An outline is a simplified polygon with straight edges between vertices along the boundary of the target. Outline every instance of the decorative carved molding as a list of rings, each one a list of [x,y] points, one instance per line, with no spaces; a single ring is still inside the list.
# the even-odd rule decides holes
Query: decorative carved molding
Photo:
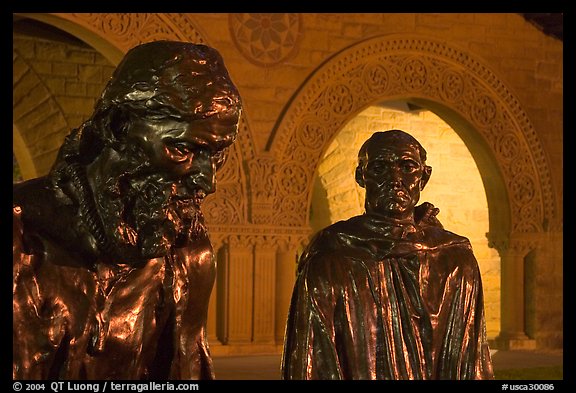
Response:
[[[213,243],[221,246],[232,243],[236,245],[242,244],[246,246],[259,246],[266,244],[276,248],[280,250],[293,249],[306,245],[311,234],[311,229],[307,227],[286,227],[249,224],[251,225],[217,225],[209,226],[210,237]]]
[[[141,43],[160,40],[185,40],[196,43],[206,43],[185,14],[137,13],[72,13],[70,14],[54,14],[60,17],[74,22],[102,36],[124,52]]]
[[[231,247],[235,249],[239,248],[244,249],[249,249],[253,248],[256,242],[255,236],[250,234],[232,234],[225,238],[225,242]]]
[[[232,145],[229,151],[227,160],[223,167],[216,173],[216,193],[209,195],[203,203],[202,208],[208,226],[215,224],[242,224],[247,222],[247,186],[245,177],[242,166],[241,148],[237,145]]]
[[[302,18],[301,14],[281,13],[270,14],[262,13],[231,13],[229,17],[229,28],[231,37],[238,50],[247,60],[256,65],[264,67],[269,67],[282,63],[294,56],[298,49],[300,39],[302,35]]]
[[[251,201],[250,218],[252,223],[259,224],[270,224],[274,211],[274,191],[277,189],[276,184],[276,163],[274,157],[258,157],[251,160],[247,163],[251,189]]]
[[[546,222],[555,216],[555,200],[553,196],[549,170],[541,144],[531,123],[517,100],[500,79],[486,66],[466,52],[447,45],[443,42],[420,37],[386,36],[369,39],[341,52],[319,69],[298,92],[279,123],[271,149],[285,172],[279,171],[276,211],[273,221],[287,225],[302,226],[307,224],[309,213],[309,200],[316,166],[327,144],[352,116],[368,105],[385,99],[416,98],[437,102],[464,117],[478,131],[489,146],[498,162],[508,194],[512,220],[511,232],[543,231]],[[312,142],[311,135],[317,139]]]
[[[540,245],[542,238],[539,233],[518,233],[514,234],[510,237],[494,236],[487,232],[488,246],[497,250],[501,257],[508,255],[515,255],[525,257],[530,252],[540,247]]]

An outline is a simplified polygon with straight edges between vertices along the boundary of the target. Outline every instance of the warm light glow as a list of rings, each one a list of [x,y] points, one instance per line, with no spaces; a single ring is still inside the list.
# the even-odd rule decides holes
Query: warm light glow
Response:
[[[340,132],[326,150],[324,156],[319,165],[312,205],[311,225],[315,232],[331,223],[364,213],[364,190],[355,183],[354,176],[358,151],[363,142],[376,130],[401,129],[411,134],[427,149],[427,164],[433,167],[431,179],[421,195],[420,202],[428,201],[440,209],[439,219],[447,230],[469,238],[481,270],[484,291],[487,331],[489,338],[496,337],[500,329],[500,259],[497,251],[488,247],[488,242],[485,234],[489,231],[487,198],[478,169],[467,147],[453,129],[436,115],[429,111],[409,112],[377,106],[368,108],[350,121]]]

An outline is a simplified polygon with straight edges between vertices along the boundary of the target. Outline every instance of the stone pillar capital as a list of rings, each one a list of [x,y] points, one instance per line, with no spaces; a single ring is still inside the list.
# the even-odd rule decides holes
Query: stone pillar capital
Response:
[[[490,233],[487,233],[488,243],[489,247],[494,248],[498,251],[501,257],[507,255],[512,256],[512,255],[524,257],[530,252],[538,248],[542,235],[539,233],[514,233],[506,235],[494,235]]]
[[[278,247],[279,251],[284,252],[291,250],[295,250],[305,245],[308,239],[308,236],[303,234],[296,235],[286,235],[278,238]]]

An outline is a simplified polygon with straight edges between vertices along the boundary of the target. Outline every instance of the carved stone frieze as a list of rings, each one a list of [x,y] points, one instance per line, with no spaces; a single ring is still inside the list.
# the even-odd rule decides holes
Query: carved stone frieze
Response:
[[[263,225],[214,225],[209,228],[210,232],[210,237],[213,244],[217,243],[219,247],[229,244],[237,246],[250,247],[261,246],[265,245],[278,250],[295,249],[306,245],[311,234],[311,229],[304,227],[287,227]]]
[[[247,162],[249,176],[251,189],[250,212],[250,219],[253,224],[270,224],[274,212],[275,192],[277,188],[276,183],[277,183],[276,176],[277,168],[275,158],[268,156],[264,156],[255,158]]]
[[[161,40],[187,40],[196,43],[206,43],[193,26],[188,17],[183,14],[137,13],[73,13],[71,14],[55,14],[61,17],[75,22],[95,32],[99,32],[113,43],[124,52],[140,43]]]
[[[489,242],[489,247],[494,248],[498,251],[501,257],[505,255],[512,255],[524,257],[530,252],[538,248],[542,239],[536,232],[530,233],[524,232],[522,233],[515,234],[510,237],[494,236],[489,233],[486,234]]]
[[[439,91],[442,97],[445,101],[454,103],[460,100],[464,93],[464,85],[465,87],[464,76],[461,71],[452,69],[445,69],[441,76],[441,85]]]
[[[495,73],[467,51],[427,37],[397,35],[375,37],[359,43],[335,55],[314,73],[300,89],[278,123],[271,146],[271,153],[276,159],[277,176],[274,191],[267,192],[266,201],[274,197],[273,215],[268,211],[259,216],[257,207],[262,193],[251,202],[252,213],[248,216],[248,195],[261,186],[249,184],[256,178],[245,179],[242,163],[254,159],[255,155],[247,123],[243,116],[239,136],[241,178],[233,179],[242,183],[243,190],[231,189],[226,195],[237,199],[225,202],[211,201],[217,207],[224,206],[221,214],[207,218],[222,223],[226,216],[238,223],[256,222],[298,227],[307,225],[313,178],[317,163],[327,144],[349,119],[365,106],[387,99],[424,99],[437,103],[455,112],[469,122],[487,144],[498,163],[509,200],[511,231],[542,230],[544,225],[557,221],[549,170],[542,146],[531,123],[519,102]],[[53,14],[85,28],[124,51],[141,42],[164,39],[176,39],[208,44],[198,31],[191,16],[184,14],[127,13],[98,14],[82,13]],[[268,65],[293,55],[302,30],[301,16],[289,14],[275,14],[272,19],[250,14],[235,14],[230,17],[230,26],[237,36],[260,29],[261,34],[244,38],[244,48],[250,50],[254,59]],[[277,37],[271,31],[285,29],[290,32]],[[218,184],[221,192],[227,187],[224,181]],[[295,193],[286,193],[287,187],[294,187]]]

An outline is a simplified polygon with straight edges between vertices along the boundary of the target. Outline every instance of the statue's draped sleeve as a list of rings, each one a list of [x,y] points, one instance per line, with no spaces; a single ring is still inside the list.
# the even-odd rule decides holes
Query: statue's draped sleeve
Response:
[[[408,242],[380,242],[375,248],[373,240],[367,242],[331,230],[322,232],[315,238],[302,256],[290,306],[282,364],[282,378],[287,379],[492,379],[493,375],[485,328],[481,281],[477,263],[467,239],[435,228],[436,240],[424,247]],[[376,250],[386,250],[386,257],[381,257]]]

